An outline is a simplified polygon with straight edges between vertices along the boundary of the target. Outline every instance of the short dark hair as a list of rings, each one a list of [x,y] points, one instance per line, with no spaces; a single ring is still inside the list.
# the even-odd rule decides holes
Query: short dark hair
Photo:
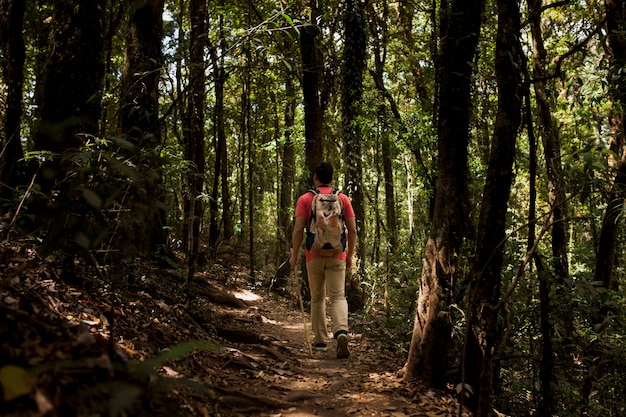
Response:
[[[333,171],[334,173],[333,167],[330,163],[326,162],[322,162],[316,167],[314,172],[318,180],[323,184],[331,184],[333,177]]]

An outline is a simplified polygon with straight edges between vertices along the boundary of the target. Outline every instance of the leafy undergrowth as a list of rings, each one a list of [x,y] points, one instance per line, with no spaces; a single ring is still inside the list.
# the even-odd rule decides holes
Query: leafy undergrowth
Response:
[[[337,361],[331,344],[327,352],[309,352],[297,297],[277,296],[268,291],[263,279],[256,286],[250,286],[247,272],[232,260],[186,281],[177,271],[137,261],[132,280],[121,283],[99,282],[97,277],[89,277],[86,269],[76,268],[74,273],[82,276],[69,280],[56,259],[39,260],[34,250],[17,247],[3,249],[0,260],[0,381],[2,388],[0,414],[7,416],[203,416],[459,416],[458,404],[452,396],[404,383],[395,376],[405,359],[368,334],[350,333],[351,358]],[[353,316],[354,329],[364,328]]]

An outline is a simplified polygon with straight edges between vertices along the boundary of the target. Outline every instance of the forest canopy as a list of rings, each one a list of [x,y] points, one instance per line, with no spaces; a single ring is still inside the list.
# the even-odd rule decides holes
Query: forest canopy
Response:
[[[379,336],[405,356],[404,382],[453,390],[479,416],[495,409],[512,416],[617,416],[625,413],[624,193],[626,182],[624,111],[626,107],[626,13],[623,2],[615,0],[518,1],[514,0],[421,1],[333,0],[311,2],[171,0],[42,0],[35,2],[0,0],[0,117],[0,193],[2,245],[31,247],[43,258],[51,255],[63,263],[63,277],[76,286],[86,282],[76,265],[97,269],[101,287],[128,275],[139,258],[182,269],[182,281],[218,265],[229,268],[236,257],[247,266],[251,286],[258,285],[258,276],[274,276],[274,288],[284,286],[290,272],[281,270],[289,256],[295,199],[313,185],[311,174],[318,162],[329,161],[335,166],[335,186],[353,200],[359,235],[356,263],[346,282],[351,311],[383,316],[386,323]]]

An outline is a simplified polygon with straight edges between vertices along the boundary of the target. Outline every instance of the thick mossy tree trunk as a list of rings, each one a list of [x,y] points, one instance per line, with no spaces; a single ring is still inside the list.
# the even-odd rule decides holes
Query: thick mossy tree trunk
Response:
[[[448,365],[448,348],[451,342],[451,324],[449,310],[453,297],[454,284],[457,279],[457,264],[463,243],[470,235],[469,225],[468,174],[468,151],[470,108],[470,94],[472,83],[473,67],[479,36],[484,0],[443,1],[441,9],[441,49],[439,75],[440,104],[438,122],[438,175],[434,210],[431,231],[426,244],[422,273],[409,355],[402,372],[406,381],[418,380],[432,387],[445,388]]]
[[[477,417],[487,416],[490,409],[494,357],[499,341],[498,319],[500,310],[501,277],[508,204],[514,174],[513,169],[516,147],[516,140],[521,120],[521,109],[524,91],[520,69],[523,65],[520,37],[520,12],[517,0],[498,0],[498,28],[496,38],[495,72],[498,89],[498,104],[492,146],[483,194],[476,238],[476,253],[470,275],[470,287],[468,328],[463,367],[463,383],[473,387],[468,403]]]

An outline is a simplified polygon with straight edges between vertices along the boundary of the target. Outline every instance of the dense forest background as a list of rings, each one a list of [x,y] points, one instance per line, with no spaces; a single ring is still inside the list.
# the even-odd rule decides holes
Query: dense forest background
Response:
[[[352,197],[359,228],[358,262],[347,283],[350,309],[385,316],[380,336],[407,359],[401,373],[406,383],[453,389],[477,415],[488,415],[493,408],[514,416],[622,416],[625,410],[624,196],[626,173],[623,122],[626,97],[626,17],[623,2],[616,0],[515,1],[327,0],[298,2],[185,0],[40,0],[33,2],[1,0],[0,181],[2,247],[18,244],[34,249],[40,258],[52,256],[63,263],[62,278],[73,284],[85,284],[84,266],[98,272],[96,286],[130,281],[138,258],[180,269],[182,281],[215,267],[224,254],[245,253],[250,285],[262,274],[275,276],[274,288],[286,285],[293,208],[296,197],[311,186],[311,169],[324,159],[333,163],[338,174],[335,186]]]

